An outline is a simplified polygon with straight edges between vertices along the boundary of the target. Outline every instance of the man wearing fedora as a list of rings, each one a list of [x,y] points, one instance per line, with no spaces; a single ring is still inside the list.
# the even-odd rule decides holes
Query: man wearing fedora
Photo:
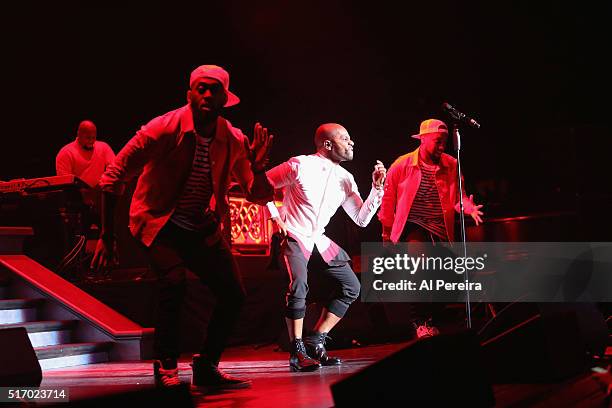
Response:
[[[385,192],[378,216],[382,226],[382,241],[387,242],[411,241],[426,242],[454,242],[454,222],[455,212],[459,212],[459,197],[456,159],[445,153],[448,136],[448,126],[438,119],[429,119],[421,122],[419,134],[411,136],[420,140],[420,146],[415,150],[396,159],[389,169],[385,186]],[[481,205],[476,205],[473,201],[473,196],[466,197],[464,190],[463,194],[464,214],[471,216],[478,226],[482,221]],[[417,337],[422,337],[437,334],[437,329],[429,326],[427,321],[415,321]]]
[[[193,356],[192,386],[239,388],[250,385],[248,381],[223,374],[218,368],[220,357],[243,304],[245,294],[235,261],[221,230],[231,226],[222,225],[228,211],[227,194],[231,176],[235,178],[247,194],[249,200],[263,204],[271,199],[273,191],[265,175],[265,164],[272,136],[258,122],[255,126],[253,143],[249,146],[247,136],[220,115],[223,108],[238,104],[240,99],[229,90],[229,74],[220,66],[202,65],[191,72],[186,105],[155,118],[141,128],[120,152],[101,178],[100,185],[104,192],[102,232],[92,262],[92,268],[108,267],[116,263],[115,240],[113,219],[116,196],[122,193],[125,182],[134,177],[139,177],[130,208],[130,228],[132,235],[144,245],[153,270],[158,274],[158,317],[155,326],[154,351],[156,355],[154,370],[156,384],[165,387],[180,385],[178,371],[180,316],[186,289],[186,277],[189,271],[199,277],[213,292],[217,301],[208,325],[207,335],[199,354]]]

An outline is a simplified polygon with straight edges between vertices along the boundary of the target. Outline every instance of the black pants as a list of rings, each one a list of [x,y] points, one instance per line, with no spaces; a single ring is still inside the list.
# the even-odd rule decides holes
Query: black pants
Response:
[[[444,303],[435,302],[430,303],[412,303],[411,305],[410,318],[415,326],[418,326],[430,321],[434,324],[440,320],[444,307]],[[425,242],[430,243],[435,246],[437,242],[446,242],[443,239],[417,224],[407,221],[400,237],[400,241],[407,242]]]
[[[152,268],[158,275],[158,315],[155,328],[154,350],[158,359],[177,359],[180,354],[179,346],[180,316],[186,291],[186,282],[187,272],[190,271],[200,278],[203,283],[209,286],[216,298],[216,303],[208,326],[207,335],[200,352],[210,362],[217,364],[224,349],[228,338],[235,325],[246,296],[239,274],[237,265],[226,241],[222,239],[211,245],[207,245],[203,234],[182,229],[169,221],[160,232],[147,251]]]
[[[417,224],[410,222],[406,222],[403,230],[399,240],[403,242],[429,242],[435,245],[435,242],[441,242],[446,241],[424,228]]]
[[[306,298],[309,290],[308,283],[308,274],[324,274],[337,284],[332,290],[326,305],[327,310],[339,317],[343,317],[351,303],[360,295],[360,283],[349,264],[350,256],[342,249],[328,264],[322,258],[315,246],[309,260],[307,260],[296,241],[292,238],[288,238],[283,244],[280,253],[280,267],[287,272],[289,277],[289,285],[286,296],[286,309],[285,316],[290,319],[296,320],[304,317],[306,308]]]

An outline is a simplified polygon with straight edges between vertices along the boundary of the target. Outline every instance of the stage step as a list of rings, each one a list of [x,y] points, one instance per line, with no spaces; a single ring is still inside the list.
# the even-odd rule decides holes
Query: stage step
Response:
[[[0,299],[0,324],[8,324],[19,323],[36,320],[39,308],[44,304],[44,299]]]
[[[57,368],[79,365],[90,364],[109,361],[109,352],[113,346],[113,342],[90,342],[86,343],[71,343],[33,348],[43,370]]]
[[[22,246],[24,239],[33,235],[32,229],[28,227],[0,227],[0,330],[4,328],[24,327],[42,369],[48,369],[104,362],[115,360],[135,360],[149,357],[152,341],[152,329],[143,328],[88,294],[78,287],[27,256],[23,255]]]
[[[39,309],[45,306],[45,299],[22,299],[0,299],[0,329],[22,327],[26,329],[28,336],[43,369],[47,369],[109,361],[109,351],[112,347],[112,342],[71,343],[72,339],[72,330],[78,326],[78,320],[64,320],[36,321]]]
[[[20,327],[25,327],[33,347],[38,347],[56,345],[71,342],[71,330],[77,326],[78,322],[77,320],[63,320],[61,321],[37,321],[8,324],[0,324],[0,329]]]
[[[28,257],[17,254],[4,254],[0,252],[0,330],[4,328],[25,327],[42,369],[49,369],[113,361],[149,359],[152,346],[153,329],[144,328],[128,319],[75,285]]]

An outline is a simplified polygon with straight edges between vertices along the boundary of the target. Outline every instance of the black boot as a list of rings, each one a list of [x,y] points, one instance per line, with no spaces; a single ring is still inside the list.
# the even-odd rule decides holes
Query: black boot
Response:
[[[179,371],[177,365],[176,359],[163,359],[161,360],[155,360],[153,366],[154,364],[154,378],[156,387],[163,388],[167,388],[178,387],[181,383],[180,384]]]
[[[192,367],[192,380],[191,384],[193,388],[232,389],[248,388],[252,385],[250,381],[234,377],[221,372],[218,367],[218,364],[210,362],[196,353],[193,357],[191,365]]]
[[[342,363],[340,359],[336,357],[333,357],[328,355],[325,347],[326,339],[329,338],[325,332],[321,333],[317,332],[314,332],[310,335],[305,337],[305,344],[308,354],[319,361],[323,366],[332,366],[339,365]]]
[[[320,368],[320,365],[318,361],[309,357],[306,350],[303,340],[300,338],[296,338],[291,342],[290,347],[290,360],[289,358],[290,371],[314,371]]]

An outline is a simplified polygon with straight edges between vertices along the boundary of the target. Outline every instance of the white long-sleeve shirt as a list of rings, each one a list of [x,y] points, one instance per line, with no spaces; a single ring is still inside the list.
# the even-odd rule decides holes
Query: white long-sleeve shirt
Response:
[[[361,227],[366,227],[380,206],[384,192],[373,187],[364,203],[353,177],[346,169],[317,153],[317,154],[297,156],[269,170],[266,174],[274,189],[283,189],[283,204],[279,212],[274,203],[268,203],[267,207],[272,217],[280,216],[287,228],[289,235],[299,243],[306,258],[309,259],[315,244],[326,263],[335,257],[340,249],[338,245],[324,235],[325,228],[340,205],[353,221]]]

